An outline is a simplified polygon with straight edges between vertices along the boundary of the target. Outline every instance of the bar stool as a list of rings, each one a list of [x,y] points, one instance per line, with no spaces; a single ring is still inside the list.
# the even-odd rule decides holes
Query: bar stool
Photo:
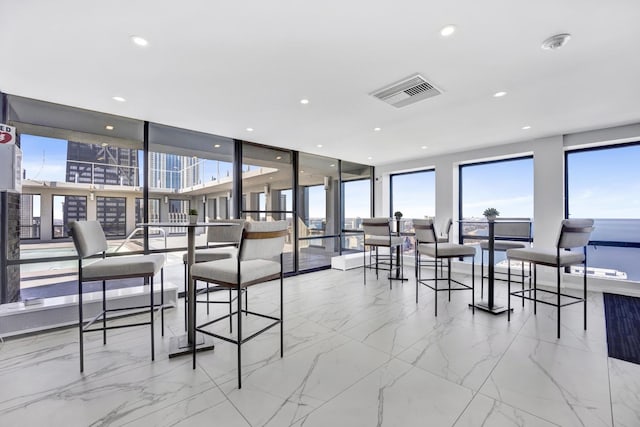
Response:
[[[241,388],[241,349],[243,344],[276,325],[280,325],[280,356],[283,357],[283,252],[285,237],[289,235],[287,221],[276,221],[272,222],[247,222],[240,245],[238,258],[232,259],[226,259],[194,264],[191,272],[193,280],[198,280],[237,290],[237,307],[236,311],[195,326],[195,332],[200,332],[237,345],[237,352],[238,388]],[[242,308],[242,289],[279,278],[280,296],[280,310],[279,317],[249,311]],[[208,331],[206,327],[234,315],[237,315],[237,335],[235,339]],[[248,315],[253,315],[272,321],[251,335],[243,338],[242,321],[243,314]],[[193,370],[196,366],[196,344],[194,339],[192,348],[193,358]]]
[[[552,249],[541,248],[507,249],[507,259],[528,262],[533,264],[533,289],[527,289],[511,292],[510,269],[510,262],[508,269],[508,321],[510,321],[511,296],[534,301],[534,315],[537,310],[537,302],[557,307],[557,338],[560,339],[561,315],[561,308],[565,306],[583,302],[584,318],[584,331],[587,327],[587,252],[586,248],[593,230],[594,219],[564,219],[561,224],[561,228],[556,247]],[[583,297],[578,297],[561,292],[561,268],[583,264]],[[553,291],[537,288],[537,265],[547,266],[556,268],[556,283],[557,289]],[[556,302],[549,302],[538,298],[538,291],[555,296]],[[582,253],[569,251],[565,249],[582,248]],[[561,297],[569,298],[570,302],[562,303]]]
[[[445,225],[445,230],[437,237],[438,243],[446,243],[450,242],[451,230],[453,223],[451,218],[449,218]],[[434,267],[437,267],[439,264],[441,275],[443,275],[443,259],[439,260],[435,260],[431,261],[432,260],[421,261],[424,263],[429,263],[433,262]],[[415,277],[418,278],[418,270],[417,263],[415,263]]]
[[[366,269],[375,269],[376,273],[376,280],[378,277],[379,270],[389,271],[389,280],[390,288],[392,288],[392,271],[403,272],[403,251],[400,249],[400,259],[395,261],[397,262],[394,268],[394,261],[393,253],[395,249],[403,244],[403,238],[399,236],[392,236],[390,220],[387,218],[370,218],[363,220],[364,240],[364,253],[363,251],[364,261],[363,267],[364,273],[364,283],[366,286]],[[380,247],[389,249],[389,255],[379,255],[379,249]],[[369,246],[370,250],[369,256],[370,260],[369,266],[367,266],[366,259],[366,247]],[[375,248],[375,263],[371,262],[371,248]]]
[[[437,317],[437,293],[441,291],[448,291],[448,299],[451,300],[451,291],[462,290],[471,290],[472,296],[472,310],[475,314],[475,293],[474,289],[475,279],[475,269],[474,265],[475,255],[475,250],[472,246],[450,243],[439,243],[432,219],[415,219],[413,221],[415,230],[416,248],[415,256],[418,267],[418,276],[416,282],[416,303],[418,303],[419,289],[420,284],[426,286],[435,291],[436,295],[435,300],[435,314]],[[464,257],[468,256],[472,257],[471,270],[472,285],[470,286],[451,278],[451,258]],[[437,266],[434,270],[434,278],[428,279],[422,279],[421,274],[421,254],[434,258],[435,261],[446,259],[448,263],[447,278],[437,276]],[[438,288],[438,281],[446,280],[448,284],[447,288]],[[451,281],[459,286],[451,288]],[[434,281],[433,286],[428,282]]]
[[[164,294],[163,284],[164,280],[163,267],[165,259],[164,255],[159,254],[132,256],[117,256],[106,258],[108,244],[102,227],[98,221],[74,221],[69,224],[69,232],[72,238],[79,257],[78,280],[78,300],[79,316],[78,320],[80,355],[80,372],[84,371],[84,333],[102,331],[103,335],[103,345],[107,343],[107,330],[135,326],[150,325],[151,335],[151,357],[154,361],[154,310],[160,310],[161,314],[162,333],[164,337]],[[150,297],[149,305],[124,307],[108,309],[106,297],[106,281],[126,278],[144,278],[144,284],[150,283],[149,291]],[[83,314],[83,283],[89,281],[102,281],[102,311],[85,324]],[[107,313],[138,311],[134,314],[142,313],[142,309],[149,310],[150,318],[149,322],[142,322],[113,326],[107,326]],[[154,305],[154,277],[159,271],[161,275],[161,300],[160,305]],[[88,265],[83,265],[83,259],[101,253],[103,257]],[[91,328],[94,323],[102,318],[102,326]]]
[[[213,223],[234,224],[228,225],[211,226],[207,227],[207,248],[195,250],[195,263],[205,262],[236,257],[245,222],[243,219],[227,219],[225,220],[211,220],[207,222]],[[232,303],[235,299],[232,296],[232,290],[229,289],[229,300],[210,300],[210,293],[223,290],[219,288],[211,288],[207,282],[206,288],[196,289],[196,303],[202,303],[207,305],[207,314],[210,314],[210,304],[229,304],[229,309],[230,313],[232,309]],[[185,289],[188,279],[188,255],[185,253],[183,257],[185,284]],[[184,301],[185,323],[185,331],[187,327],[187,311],[188,299],[187,292],[185,292]],[[198,300],[197,295],[206,294],[206,300]],[[230,320],[230,328],[232,331],[232,323]]]
[[[505,252],[510,249],[526,248],[529,247],[532,241],[531,222],[531,218],[502,218],[495,221],[494,226],[495,239],[494,246],[494,251],[501,252]],[[484,254],[489,248],[489,242],[485,240],[480,242],[481,256],[481,298],[483,298],[484,279],[488,277],[484,273]],[[521,269],[522,273],[521,278],[522,289],[524,290],[525,276],[524,262],[521,262]],[[530,288],[531,284],[531,264],[529,264],[529,270],[528,275]],[[494,280],[506,281],[505,279],[496,277]],[[524,307],[524,299],[522,302]]]

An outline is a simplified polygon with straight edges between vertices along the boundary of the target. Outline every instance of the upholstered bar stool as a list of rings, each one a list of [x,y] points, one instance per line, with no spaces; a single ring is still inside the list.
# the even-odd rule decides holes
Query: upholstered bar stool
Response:
[[[449,218],[446,223],[444,229],[445,231],[438,235],[437,239],[439,243],[446,243],[450,242],[451,230],[453,223],[452,218]],[[424,260],[420,263],[425,264],[433,263],[434,267],[437,267],[439,264],[441,275],[443,275],[443,259],[438,260]],[[418,275],[418,264],[416,261],[415,266],[415,277],[419,276]]]
[[[236,311],[195,326],[194,336],[198,332],[236,344],[237,352],[238,388],[241,388],[241,355],[242,345],[253,338],[275,326],[280,324],[280,356],[283,357],[283,249],[288,230],[287,221],[276,221],[272,222],[247,222],[244,230],[237,257],[233,258],[194,264],[191,273],[194,280],[212,283],[218,286],[236,290],[237,294],[237,307]],[[253,312],[242,308],[242,289],[279,278],[280,298],[280,310],[279,317]],[[237,319],[236,339],[214,333],[205,328],[219,321],[229,318],[235,315]],[[247,337],[243,337],[242,321],[242,313],[259,317],[272,321],[267,325]],[[193,340],[193,370],[196,366],[196,348]]]
[[[535,248],[513,249],[507,250],[507,257],[509,261],[514,260],[532,263],[534,267],[533,274],[533,289],[527,289],[511,292],[510,269],[510,263],[508,269],[508,320],[510,321],[511,296],[532,300],[534,304],[534,315],[537,310],[537,303],[547,304],[557,308],[557,338],[560,338],[561,316],[561,307],[582,302],[584,306],[584,331],[587,327],[587,247],[591,234],[594,229],[592,219],[567,219],[562,221],[559,237],[555,248]],[[582,264],[584,268],[583,275],[583,296],[579,297],[567,294],[561,292],[561,269],[567,267]],[[538,265],[556,268],[556,290],[537,289],[537,269]],[[551,302],[538,298],[538,291],[555,296],[555,302]],[[582,248],[582,252],[568,251],[575,248]],[[562,297],[571,301],[562,303]]]
[[[396,261],[395,267],[393,254],[395,249],[403,244],[403,238],[399,236],[392,236],[390,220],[387,218],[371,218],[363,220],[364,240],[364,252],[363,250],[364,262],[363,266],[364,274],[364,283],[366,286],[366,269],[375,269],[377,280],[379,270],[389,271],[389,279],[390,289],[392,286],[392,271],[403,272],[403,251],[400,249],[400,259]],[[368,245],[370,249],[370,262],[368,267],[366,261],[366,248]],[[379,255],[379,249],[380,247],[389,249],[389,255]],[[371,253],[375,248],[375,262],[372,262]]]
[[[78,284],[78,289],[80,364],[80,372],[84,371],[84,333],[102,331],[103,335],[103,345],[107,343],[107,330],[135,326],[150,325],[151,335],[151,356],[154,361],[154,310],[158,309],[161,313],[162,335],[164,335],[164,310],[163,267],[165,259],[164,255],[159,254],[132,256],[117,256],[106,258],[106,253],[108,245],[103,229],[98,221],[75,221],[69,224],[69,230],[79,257]],[[106,281],[126,278],[143,278],[145,286],[149,282],[150,301],[148,305],[114,308],[108,310],[106,298]],[[102,311],[85,324],[83,313],[83,282],[102,281]],[[113,326],[107,326],[107,314],[113,312],[141,312],[144,308],[149,310],[150,318],[149,322],[142,322]],[[159,271],[161,275],[161,297],[160,305],[154,305],[154,277]],[[95,254],[102,254],[102,258],[90,264],[83,264],[83,260]],[[91,327],[95,322],[102,320],[102,327]]]
[[[451,300],[451,291],[462,290],[471,290],[472,298],[472,309],[475,313],[475,296],[474,291],[475,277],[475,269],[474,265],[475,255],[475,250],[472,246],[450,243],[439,243],[432,219],[414,219],[414,224],[416,244],[416,251],[415,255],[418,268],[418,276],[416,280],[416,303],[418,302],[419,290],[419,285],[421,284],[435,291],[436,295],[435,300],[435,314],[437,317],[437,296],[439,291],[448,291],[448,299]],[[451,278],[451,258],[456,258],[459,257],[471,257],[471,277],[472,285],[470,286],[461,282]],[[422,279],[421,270],[421,255],[425,255],[430,257],[437,261],[447,259],[447,277],[438,277],[437,272],[437,265],[434,269],[434,278],[426,279]],[[446,280],[448,284],[448,288],[438,288],[438,282]],[[451,284],[453,282],[458,286],[452,288]],[[433,285],[429,284],[432,280]]]
[[[501,218],[500,220],[496,220],[494,224],[494,232],[495,236],[494,247],[494,252],[505,252],[510,249],[528,248],[532,242],[531,223],[531,218]],[[484,271],[484,254],[489,248],[489,242],[485,240],[480,242],[481,256],[481,298],[483,298],[484,279],[486,278]],[[521,280],[522,290],[524,290],[525,276],[525,263],[521,261]],[[528,274],[530,288],[531,284],[531,264],[528,264],[529,269]],[[506,279],[495,277],[494,280],[506,281]]]
[[[225,220],[214,220],[208,221],[209,223],[232,224],[234,225],[213,225],[207,227],[207,247],[203,249],[197,249],[195,252],[195,263],[205,262],[236,257],[244,226],[245,221],[242,219],[229,219]],[[208,282],[206,288],[196,289],[196,295],[206,294],[206,300],[199,300],[196,296],[196,303],[203,303],[207,305],[207,314],[210,314],[210,304],[229,304],[229,309],[231,313],[231,305],[234,300],[232,297],[232,290],[229,289],[229,300],[210,300],[210,293],[223,290],[219,288],[211,289]],[[188,279],[188,255],[186,252],[183,256],[185,284],[185,290]],[[184,301],[185,323],[185,330],[187,326],[187,311],[188,299],[187,292],[185,292]],[[232,329],[232,322],[229,327]]]

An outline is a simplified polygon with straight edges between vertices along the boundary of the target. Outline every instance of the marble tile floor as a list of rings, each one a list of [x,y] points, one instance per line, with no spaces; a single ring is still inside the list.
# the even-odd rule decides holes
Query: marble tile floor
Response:
[[[198,354],[196,370],[192,370],[190,357],[168,359],[169,337],[184,332],[182,304],[168,312],[165,338],[156,330],[156,361],[150,362],[149,327],[113,330],[105,347],[98,335],[86,336],[85,374],[79,372],[77,330],[73,328],[8,340],[0,348],[0,426],[373,426],[640,426],[640,366],[607,357],[602,294],[589,294],[589,331],[583,332],[581,306],[571,306],[562,312],[562,339],[555,339],[555,313],[550,307],[539,307],[535,317],[528,302],[523,309],[518,300],[511,320],[468,309],[469,292],[454,292],[449,303],[445,292],[439,295],[439,316],[433,317],[434,292],[422,286],[419,305],[415,303],[415,282],[395,283],[391,291],[386,278],[372,279],[363,287],[361,269],[346,271],[328,270],[285,279],[285,357],[280,359],[277,327],[243,346],[243,389],[237,390],[235,345],[217,341],[215,351]],[[279,307],[276,282],[250,288],[250,310],[276,313]],[[244,331],[257,330],[262,322],[248,317]],[[223,321],[215,329],[224,334],[229,325]],[[204,307],[199,305],[198,319],[206,319]],[[499,284],[496,293],[503,297],[507,290]],[[216,305],[212,314],[226,310],[225,306]]]

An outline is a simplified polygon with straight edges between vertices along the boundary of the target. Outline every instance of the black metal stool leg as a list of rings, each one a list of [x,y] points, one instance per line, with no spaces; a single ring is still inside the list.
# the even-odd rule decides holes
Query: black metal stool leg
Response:
[[[481,249],[481,299],[483,298],[483,294],[484,276],[484,251],[485,250]]]
[[[151,340],[151,358],[153,362],[155,360],[154,343],[154,279],[151,275],[150,284],[150,318]]]
[[[507,277],[508,291],[507,295],[508,299],[507,312],[508,321],[510,321],[511,305],[511,290],[510,292],[511,286],[511,265],[509,259],[507,259],[507,266],[508,264],[507,273]]]
[[[106,301],[106,282],[104,279],[102,282],[102,309],[103,315],[102,313],[103,321],[103,345],[106,345],[107,341],[107,332],[106,328],[107,326],[106,321],[107,323]]]
[[[78,296],[79,318],[78,322],[79,324],[79,336],[80,358],[80,372],[82,373],[84,369],[84,352],[83,329],[83,312],[82,289],[82,267],[80,263],[78,283]]]
[[[521,273],[522,285],[521,289],[522,291],[522,296],[524,296],[524,288],[525,290],[524,283],[524,261],[521,262],[522,275]],[[524,298],[521,298],[522,302],[522,307],[524,307]]]

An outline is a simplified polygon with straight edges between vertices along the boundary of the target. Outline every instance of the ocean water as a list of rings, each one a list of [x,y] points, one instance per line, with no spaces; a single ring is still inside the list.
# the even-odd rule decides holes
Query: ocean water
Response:
[[[615,270],[623,272],[627,274],[627,280],[640,282],[640,248],[601,246],[596,246],[590,245],[587,251],[587,258],[588,266]],[[595,219],[594,222],[595,229],[591,236],[591,241],[610,241],[634,243],[640,243],[640,219]],[[503,252],[496,252],[495,257],[497,263],[507,258]],[[476,235],[487,236],[487,229],[480,229],[475,232]],[[478,248],[477,255],[478,260],[480,254]],[[535,221],[534,223],[534,237],[535,235]]]

